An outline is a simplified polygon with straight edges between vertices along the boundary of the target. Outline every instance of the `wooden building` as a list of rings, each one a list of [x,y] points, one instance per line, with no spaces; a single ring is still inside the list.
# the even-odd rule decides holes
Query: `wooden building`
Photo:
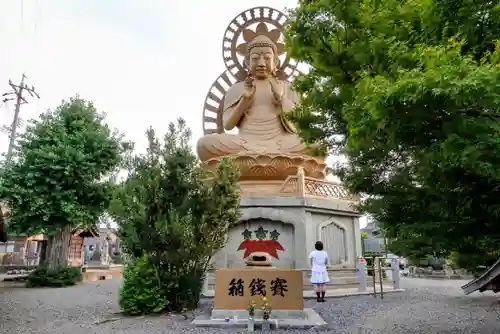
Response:
[[[10,254],[2,260],[0,264],[7,265],[20,265],[35,266],[43,262],[45,258],[48,237],[44,235],[27,236],[20,235],[11,237],[8,244],[12,244],[12,251],[6,254]],[[71,237],[68,255],[68,265],[80,267],[84,265],[84,239],[88,237],[96,237],[98,234],[94,231],[89,231],[75,230]],[[30,259],[30,254],[36,254],[36,257]],[[28,252],[31,248],[32,252]]]
[[[8,207],[2,203],[0,203],[0,243],[9,243],[13,249],[9,254],[12,253],[10,257],[15,263],[10,263],[8,264],[25,265],[37,265],[44,260],[46,252],[47,240],[47,236],[43,235],[33,235],[35,236],[20,235],[12,236],[9,238],[5,230],[4,219],[10,216],[11,213]],[[74,230],[70,241],[68,259],[68,264],[71,266],[83,266],[84,262],[84,252],[83,250],[85,238],[95,238],[99,236],[99,234],[96,227],[90,230],[76,229]],[[36,258],[29,258],[29,253],[36,254]],[[28,251],[32,249],[32,253]]]
[[[98,232],[94,229],[90,231],[79,230],[75,230],[71,238],[69,249],[68,262],[70,266],[75,266],[79,267],[84,265],[84,238],[91,238],[98,237]]]

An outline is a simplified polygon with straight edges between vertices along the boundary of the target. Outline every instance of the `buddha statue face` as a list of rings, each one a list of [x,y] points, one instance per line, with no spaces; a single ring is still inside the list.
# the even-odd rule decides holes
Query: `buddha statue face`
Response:
[[[276,73],[279,61],[277,54],[277,48],[276,46],[269,37],[262,35],[257,36],[249,43],[246,58],[246,64],[248,69],[254,78],[258,80],[263,80]]]
[[[273,48],[269,46],[255,46],[250,50],[249,55],[249,67],[253,77],[257,79],[262,80],[267,78],[275,72],[277,62]]]

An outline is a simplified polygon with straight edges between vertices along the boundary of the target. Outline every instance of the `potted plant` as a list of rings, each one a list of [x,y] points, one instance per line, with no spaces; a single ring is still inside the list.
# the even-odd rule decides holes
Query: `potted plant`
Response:
[[[247,329],[249,332],[253,332],[255,329],[255,320],[254,315],[255,317],[255,310],[256,304],[253,300],[249,302],[248,309],[248,316]]]
[[[270,315],[272,310],[270,305],[266,297],[263,297],[262,300],[263,303],[261,309],[263,312],[263,317],[262,330],[270,330],[271,328],[270,321],[269,323]]]

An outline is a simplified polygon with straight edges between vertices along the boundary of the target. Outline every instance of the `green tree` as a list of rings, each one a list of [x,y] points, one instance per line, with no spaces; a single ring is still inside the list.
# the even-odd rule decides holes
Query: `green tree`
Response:
[[[117,187],[113,203],[110,208],[110,214],[118,224],[122,248],[131,257],[132,261],[125,275],[125,281],[120,296],[120,304],[127,313],[149,313],[170,310],[179,311],[185,308],[191,309],[197,306],[201,293],[204,276],[213,255],[226,244],[228,228],[238,222],[240,216],[239,209],[239,174],[232,164],[231,160],[223,160],[214,176],[208,175],[190,148],[191,133],[181,118],[176,124],[171,123],[167,134],[162,142],[157,138],[153,129],[147,130],[148,148],[146,153],[128,157],[128,176],[124,182]]]
[[[361,232],[361,239],[362,255],[366,254],[365,253],[365,239],[368,239],[369,237],[369,236],[367,232]]]
[[[295,81],[296,87],[303,95],[302,105],[290,116],[307,142],[318,141],[331,151],[345,154],[348,162],[337,169],[341,179],[350,190],[368,195],[361,208],[378,220],[389,239],[408,240],[416,249],[423,241],[427,247],[444,253],[455,251],[465,254],[485,254],[496,248],[500,239],[500,187],[500,124],[498,117],[500,106],[500,52],[497,42],[500,38],[500,6],[497,1],[475,0],[389,0],[383,1],[301,0],[298,8],[292,11],[287,33],[287,40],[292,57],[311,65],[311,72]]]
[[[8,222],[10,231],[31,235],[39,233],[49,235],[47,251],[47,265],[52,268],[67,266],[70,238],[73,230],[79,228],[86,229],[95,228],[99,217],[107,207],[111,194],[109,185],[101,179],[119,164],[121,157],[121,144],[119,136],[104,123],[104,116],[98,112],[91,102],[76,97],[64,102],[58,108],[43,113],[38,120],[32,122],[18,142],[19,148],[13,161],[0,174],[0,196],[12,212]]]

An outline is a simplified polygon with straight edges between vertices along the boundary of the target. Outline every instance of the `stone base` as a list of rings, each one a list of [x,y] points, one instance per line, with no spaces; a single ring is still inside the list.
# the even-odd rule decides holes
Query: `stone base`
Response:
[[[317,312],[309,308],[301,310],[273,310],[269,322],[272,324],[277,324],[278,328],[308,329],[314,327],[316,328],[329,326]],[[236,328],[244,328],[247,326],[248,318],[248,311],[244,310],[213,310],[211,317],[204,316],[200,316],[193,320],[192,324],[201,327]],[[255,323],[256,327],[260,327],[264,321],[261,316],[255,316]]]
[[[240,171],[240,181],[284,180],[291,175],[297,175],[299,169],[302,168],[306,176],[323,180],[326,176],[326,165],[324,159],[315,157],[296,154],[281,154],[252,154],[230,155],[233,161]],[[222,157],[218,158],[213,158],[208,160],[204,163],[208,170],[215,174],[222,159],[227,157]]]
[[[83,270],[121,270],[123,267],[123,265],[119,264],[102,264],[98,262],[89,262],[89,263],[83,266]]]
[[[252,234],[252,241],[256,238],[254,231],[261,227],[268,232],[264,240],[270,239],[270,233],[275,230],[279,232],[278,241],[284,250],[277,249],[278,258],[272,254],[272,263],[276,268],[291,269],[301,269],[309,267],[308,256],[313,249],[316,241],[322,240],[334,266],[343,266],[355,270],[358,256],[361,256],[361,241],[358,217],[362,215],[352,207],[353,202],[328,198],[317,198],[282,196],[247,196],[240,199],[241,214],[240,223],[231,228],[227,245],[214,256],[213,263],[216,268],[240,268],[245,267],[245,260],[248,256],[245,248],[240,248],[244,240],[242,234],[247,228]],[[345,277],[354,277],[349,274]]]
[[[123,265],[100,265],[98,266],[88,266],[84,267],[83,272],[83,281],[91,281],[106,280],[121,277],[122,273]]]
[[[369,295],[373,294],[373,286],[369,283],[366,289],[362,290],[358,287],[354,288],[330,289],[326,291],[326,299],[335,298],[342,298],[354,296],[365,295]],[[383,289],[383,294],[392,293],[405,292],[405,289],[394,289],[393,284],[384,284]],[[316,293],[312,290],[303,291],[303,299],[316,299]],[[210,299],[214,297],[213,291],[211,291],[205,295],[202,295],[202,298]],[[377,294],[381,292],[380,287],[377,283],[376,290]]]

